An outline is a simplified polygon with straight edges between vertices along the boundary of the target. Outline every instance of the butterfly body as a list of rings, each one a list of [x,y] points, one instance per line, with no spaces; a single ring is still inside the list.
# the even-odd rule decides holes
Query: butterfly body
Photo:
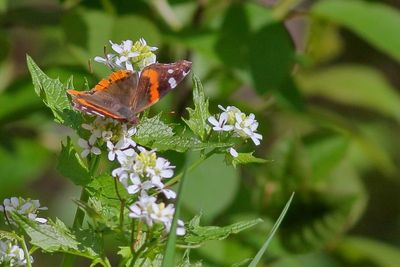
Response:
[[[168,64],[155,63],[148,66],[139,73],[126,70],[120,70],[113,73],[107,78],[100,81],[94,88],[89,91],[84,91],[68,90],[67,92],[72,96],[72,100],[75,108],[89,114],[93,114],[104,117],[109,117],[118,120],[135,124],[138,123],[137,114],[154,104],[161,98],[177,86],[185,77],[190,72],[192,63],[188,61],[183,60],[174,63]]]

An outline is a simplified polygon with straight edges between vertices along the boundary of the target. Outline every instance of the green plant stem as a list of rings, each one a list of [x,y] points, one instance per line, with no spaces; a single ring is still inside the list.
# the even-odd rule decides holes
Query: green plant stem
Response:
[[[214,154],[215,154],[216,150],[215,147],[214,149],[207,153],[203,156],[201,157],[192,164],[189,166],[188,171],[189,172],[196,168],[197,167],[208,158]],[[182,177],[184,173],[183,171],[171,179],[166,183],[166,187],[171,186],[178,182]]]
[[[85,214],[85,213],[78,205],[74,218],[73,225],[73,229],[77,229],[82,226],[84,220]],[[100,158],[99,156],[95,156],[90,159],[88,163],[89,167],[89,173],[90,177],[93,177],[97,169],[99,162]],[[76,256],[71,254],[65,254],[62,260],[61,265],[63,267],[72,267]],[[87,202],[89,198],[89,194],[83,186],[80,197],[80,202],[87,203]]]
[[[24,252],[26,261],[26,266],[28,267],[32,267],[30,255],[28,249],[26,245],[25,240],[23,236],[19,236],[18,239],[18,240],[20,243]]]

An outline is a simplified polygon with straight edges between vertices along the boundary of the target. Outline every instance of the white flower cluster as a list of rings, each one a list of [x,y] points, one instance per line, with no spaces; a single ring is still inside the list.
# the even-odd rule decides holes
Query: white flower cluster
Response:
[[[110,41],[112,48],[118,55],[114,54],[107,54],[105,58],[100,57],[96,56],[94,60],[98,62],[106,65],[112,68],[122,69],[126,69],[132,71],[141,71],[145,67],[156,62],[156,56],[153,52],[157,50],[157,47],[152,47],[147,45],[146,41],[142,37],[138,40],[134,44],[132,40],[125,40],[120,44],[116,44]]]
[[[210,116],[207,121],[213,126],[213,130],[219,132],[233,132],[235,136],[245,139],[249,138],[253,141],[256,146],[260,144],[260,140],[262,140],[262,135],[256,132],[259,125],[253,113],[247,116],[246,114],[242,112],[236,107],[232,106],[228,106],[225,108],[220,105],[217,106],[223,111],[221,113],[215,116]],[[230,154],[234,157],[238,157],[238,154],[234,148],[229,149]]]
[[[15,266],[26,266],[27,262],[23,249],[13,242],[9,240],[0,240],[0,263],[3,267],[3,265],[12,267]],[[33,259],[30,255],[30,261],[33,262]]]
[[[39,211],[42,210],[47,210],[47,207],[41,207],[40,204],[39,200],[34,200],[26,199],[26,200],[20,197],[12,197],[8,199],[4,199],[3,204],[4,205],[0,205],[0,211],[3,212],[16,212],[27,217],[28,219],[41,223],[46,223],[48,219],[37,217]],[[10,222],[14,222],[13,221],[9,216],[8,219]]]
[[[129,149],[117,154],[117,159],[121,166],[112,171],[112,176],[117,177],[131,195],[140,194],[139,200],[129,207],[130,211],[129,216],[133,218],[139,218],[146,222],[149,227],[152,227],[154,223],[160,223],[164,224],[167,233],[170,229],[175,209],[173,204],[166,205],[163,203],[156,203],[156,198],[149,193],[163,193],[167,199],[171,199],[176,198],[176,193],[172,190],[165,187],[164,180],[173,177],[175,166],[172,166],[169,161],[161,157],[157,157],[155,150],[148,150],[137,145],[136,149]],[[184,235],[185,233],[183,222],[179,220],[178,225],[177,234]]]
[[[151,227],[155,223],[163,223],[167,232],[170,231],[175,211],[174,205],[169,203],[166,207],[164,203],[156,203],[156,198],[148,195],[143,191],[137,202],[130,207],[130,211],[129,216],[132,218],[139,218],[145,221],[147,225]],[[182,220],[177,220],[177,226],[176,235],[185,235],[186,231]]]
[[[123,150],[136,146],[136,143],[132,140],[132,136],[136,133],[136,127],[130,127],[126,124],[122,124],[117,121],[108,118],[104,119],[98,116],[91,124],[82,124],[82,128],[88,130],[91,134],[87,141],[83,138],[79,138],[78,142],[79,146],[83,148],[81,155],[84,159],[86,157],[91,153],[97,155],[101,155],[101,150],[99,147],[105,143],[109,152],[108,153],[108,157],[110,161],[114,160],[117,153],[122,153]]]
[[[161,157],[157,157],[155,150],[147,150],[143,147],[137,146],[131,137],[137,132],[135,127],[128,128],[127,124],[122,124],[111,119],[105,119],[97,117],[91,124],[83,124],[82,127],[91,133],[89,140],[79,139],[79,143],[84,149],[80,156],[85,157],[90,153],[97,154],[101,154],[100,145],[106,143],[108,151],[108,160],[119,162],[119,166],[112,171],[112,176],[117,178],[126,189],[129,194],[134,195],[140,195],[139,200],[130,207],[130,216],[133,218],[140,218],[152,227],[154,223],[160,223],[164,224],[166,230],[169,231],[175,209],[172,204],[156,203],[156,198],[148,195],[163,193],[167,199],[171,199],[176,198],[176,193],[172,190],[165,187],[164,180],[173,177],[175,166],[172,166],[169,161]],[[177,234],[184,234],[183,222],[179,220]],[[100,144],[98,147],[94,144]]]

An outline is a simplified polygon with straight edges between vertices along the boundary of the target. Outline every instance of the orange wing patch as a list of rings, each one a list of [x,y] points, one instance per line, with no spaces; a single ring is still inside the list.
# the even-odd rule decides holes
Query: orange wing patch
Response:
[[[152,69],[148,69],[142,72],[142,76],[150,78],[149,79],[150,86],[149,89],[150,98],[149,99],[151,104],[156,102],[158,101],[160,97],[159,92],[159,86],[158,75],[157,71],[156,71]]]
[[[97,106],[81,98],[77,98],[75,101],[79,104],[85,107],[93,110],[97,112],[106,116],[108,116],[112,118],[121,120],[123,119],[125,119],[121,117]]]
[[[120,71],[113,72],[110,76],[105,79],[100,80],[96,86],[94,88],[95,91],[98,91],[103,90],[108,88],[111,83],[125,78],[129,76],[131,72],[130,71],[122,70],[118,70]]]

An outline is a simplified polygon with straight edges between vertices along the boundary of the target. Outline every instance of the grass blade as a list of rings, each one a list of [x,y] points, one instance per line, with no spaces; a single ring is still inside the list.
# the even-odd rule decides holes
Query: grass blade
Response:
[[[189,159],[190,159],[190,151],[186,156],[184,167],[183,171],[182,176],[177,194],[177,200],[175,206],[175,212],[173,220],[165,249],[164,254],[162,265],[162,267],[169,267],[174,266],[175,247],[176,241],[176,235],[177,221],[179,217],[181,202],[182,204],[182,195],[185,181],[185,177],[187,172]]]
[[[281,213],[278,219],[274,225],[272,229],[268,235],[266,240],[261,248],[248,266],[251,267],[256,267],[259,262],[260,261],[275,233],[279,227],[291,203],[294,196],[294,191],[291,196]]]

